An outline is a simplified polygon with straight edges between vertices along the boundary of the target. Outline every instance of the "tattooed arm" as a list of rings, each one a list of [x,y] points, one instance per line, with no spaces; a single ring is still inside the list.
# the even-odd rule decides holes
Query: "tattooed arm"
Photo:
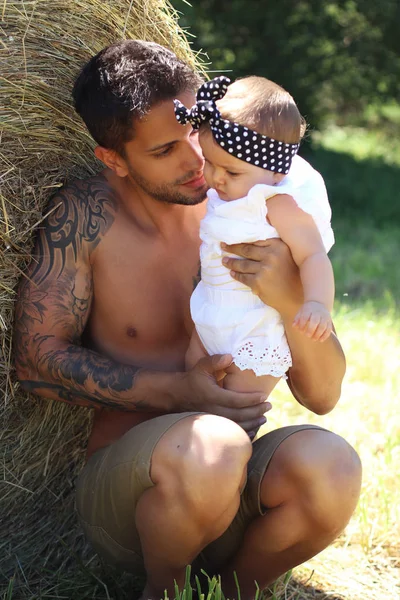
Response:
[[[127,410],[160,410],[160,407],[152,407],[133,394],[134,382],[138,370],[134,367],[117,363],[80,346],[80,339],[88,319],[91,307],[93,287],[90,259],[93,252],[114,221],[117,205],[112,191],[102,176],[85,181],[78,181],[63,189],[51,200],[48,209],[49,214],[39,231],[31,264],[19,287],[15,321],[14,354],[17,373],[22,385],[25,389],[47,397],[89,407],[106,407]]]

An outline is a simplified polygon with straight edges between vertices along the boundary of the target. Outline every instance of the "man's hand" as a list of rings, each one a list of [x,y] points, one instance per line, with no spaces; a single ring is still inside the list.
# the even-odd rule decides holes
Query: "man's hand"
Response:
[[[331,316],[329,312],[325,306],[319,302],[313,301],[308,301],[303,304],[300,310],[297,314],[293,322],[293,326],[303,333],[309,338],[315,341],[323,342],[327,340],[332,332],[333,326]]]
[[[253,243],[246,243],[230,245],[221,244],[222,250],[237,255],[241,258],[224,257],[223,263],[229,270],[232,277],[248,286],[266,304],[273,307],[283,315],[292,312],[292,319],[303,299],[303,293],[298,270],[287,245],[279,239],[270,239]]]
[[[224,370],[232,363],[232,357],[228,354],[203,357],[190,371],[180,374],[179,383],[174,391],[175,401],[181,411],[200,411],[225,417],[234,421],[247,431],[253,431],[265,423],[264,413],[271,409],[271,404],[266,401],[265,394],[256,392],[246,393],[226,390],[220,387],[217,382],[223,375]]]

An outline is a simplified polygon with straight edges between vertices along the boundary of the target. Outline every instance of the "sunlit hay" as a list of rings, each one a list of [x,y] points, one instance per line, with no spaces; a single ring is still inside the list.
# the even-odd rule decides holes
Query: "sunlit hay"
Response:
[[[34,230],[41,221],[44,206],[49,196],[71,176],[85,176],[100,168],[92,154],[93,144],[83,125],[75,115],[71,103],[71,90],[75,77],[88,58],[111,43],[124,38],[151,40],[167,46],[196,68],[203,69],[177,24],[177,15],[167,0],[1,0],[0,5],[0,337],[1,444],[0,523],[0,571],[7,579],[16,567],[29,581],[29,573],[42,567],[61,568],[70,558],[70,551],[80,549],[82,543],[73,514],[73,492],[74,480],[82,462],[90,421],[89,411],[28,396],[21,391],[13,373],[11,338],[16,284],[30,257]]]

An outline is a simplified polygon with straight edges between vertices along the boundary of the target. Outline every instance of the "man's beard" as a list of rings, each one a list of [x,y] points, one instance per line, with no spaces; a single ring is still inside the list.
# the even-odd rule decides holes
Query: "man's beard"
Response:
[[[129,165],[129,173],[134,182],[149,196],[158,201],[169,204],[174,204],[191,206],[196,205],[204,201],[206,197],[206,189],[202,188],[193,196],[190,196],[180,193],[176,188],[183,183],[188,181],[196,176],[195,172],[187,174],[184,179],[182,178],[170,184],[166,184],[158,186],[154,186],[140,175]]]

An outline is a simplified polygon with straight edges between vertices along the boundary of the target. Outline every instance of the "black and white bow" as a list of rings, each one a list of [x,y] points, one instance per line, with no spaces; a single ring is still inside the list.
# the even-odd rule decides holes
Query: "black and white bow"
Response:
[[[207,121],[211,124],[221,118],[219,111],[216,105],[216,101],[224,97],[230,83],[230,79],[224,76],[220,76],[203,84],[199,89],[196,96],[196,103],[192,108],[188,109],[178,100],[174,100],[176,117],[179,123],[183,125],[190,123],[196,131],[203,122]]]
[[[183,125],[190,123],[195,130],[199,128],[203,122],[209,122],[214,139],[224,150],[239,159],[267,170],[284,174],[288,174],[293,158],[299,149],[299,143],[287,143],[271,138],[239,124],[222,118],[215,102],[224,97],[230,83],[229,77],[221,76],[201,85],[196,96],[196,104],[188,110],[179,100],[174,99],[176,120]]]

